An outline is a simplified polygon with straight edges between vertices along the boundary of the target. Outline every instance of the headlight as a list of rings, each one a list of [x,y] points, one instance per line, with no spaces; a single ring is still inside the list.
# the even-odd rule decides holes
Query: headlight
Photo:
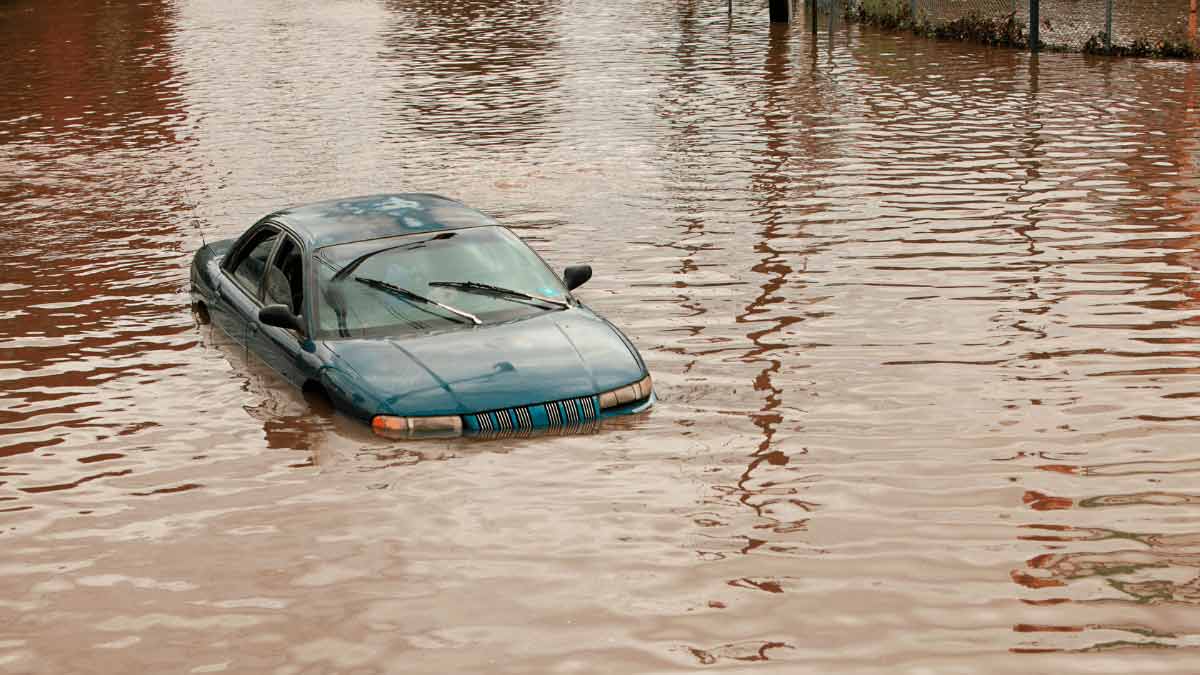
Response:
[[[633,402],[648,398],[653,391],[651,377],[648,375],[639,381],[627,386],[600,394],[600,406],[602,410],[621,406]]]
[[[426,435],[439,435],[462,434],[462,419],[458,416],[416,417],[403,417],[384,415],[377,415],[372,420],[372,429],[376,434],[389,438],[405,438]]]

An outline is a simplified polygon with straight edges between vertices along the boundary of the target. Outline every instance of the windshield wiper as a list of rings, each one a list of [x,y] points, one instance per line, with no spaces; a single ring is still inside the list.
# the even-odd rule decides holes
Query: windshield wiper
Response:
[[[431,286],[448,287],[470,292],[471,291],[510,298],[521,298],[536,302],[549,304],[563,308],[568,308],[569,304],[565,301],[536,295],[479,282],[469,281],[434,281],[427,284]]]
[[[432,241],[452,238],[457,234],[453,232],[444,232],[434,236],[416,241],[403,243],[370,251],[355,258],[351,261],[335,274],[332,280],[337,281],[346,277],[368,259],[376,255],[389,251],[400,249],[412,249],[422,247],[427,243]]]
[[[436,306],[455,315],[470,320],[475,326],[483,323],[477,316],[412,292],[403,288],[377,279],[355,276],[355,280],[366,285],[392,294],[410,301],[415,301]]]

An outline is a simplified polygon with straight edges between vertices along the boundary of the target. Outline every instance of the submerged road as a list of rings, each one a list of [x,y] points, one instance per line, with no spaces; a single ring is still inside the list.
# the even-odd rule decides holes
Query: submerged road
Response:
[[[18,0],[0,3],[0,673],[456,673],[681,672],[697,669],[790,673],[1196,673],[1200,655],[1200,64],[990,50],[839,25],[833,34],[767,27],[765,5],[646,0],[604,2],[367,0],[277,2]],[[232,236],[279,205],[390,190],[438,191],[490,212],[526,238],[556,267],[588,262],[597,273],[578,295],[625,330],[647,358],[661,401],[647,416],[615,421],[593,434],[479,441],[389,443],[307,401],[189,312],[187,264],[201,242]]]

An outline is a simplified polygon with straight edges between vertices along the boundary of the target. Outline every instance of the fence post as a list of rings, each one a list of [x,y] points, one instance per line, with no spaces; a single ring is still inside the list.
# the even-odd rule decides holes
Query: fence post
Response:
[[[789,4],[789,0],[770,0],[769,7],[770,22],[775,23],[787,23],[790,19]]]
[[[1111,52],[1112,44],[1112,20],[1113,0],[1106,0],[1105,36],[1104,44],[1106,52]]]
[[[1039,35],[1039,25],[1040,21],[1039,14],[1039,0],[1029,0],[1030,30],[1030,48],[1031,52],[1037,52],[1039,49],[1040,36]]]
[[[813,35],[816,35],[818,28],[818,0],[807,0],[810,6],[811,16],[811,31]]]
[[[918,0],[910,0],[910,21],[915,28],[917,22],[916,20],[918,9]]]

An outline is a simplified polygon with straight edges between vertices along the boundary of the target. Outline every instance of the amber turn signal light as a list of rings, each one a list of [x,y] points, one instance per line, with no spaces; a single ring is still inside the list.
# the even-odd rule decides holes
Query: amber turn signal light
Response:
[[[404,417],[385,415],[377,415],[372,420],[372,429],[376,434],[389,438],[407,438],[412,436],[458,434],[462,432],[462,419],[458,416],[414,417]]]

